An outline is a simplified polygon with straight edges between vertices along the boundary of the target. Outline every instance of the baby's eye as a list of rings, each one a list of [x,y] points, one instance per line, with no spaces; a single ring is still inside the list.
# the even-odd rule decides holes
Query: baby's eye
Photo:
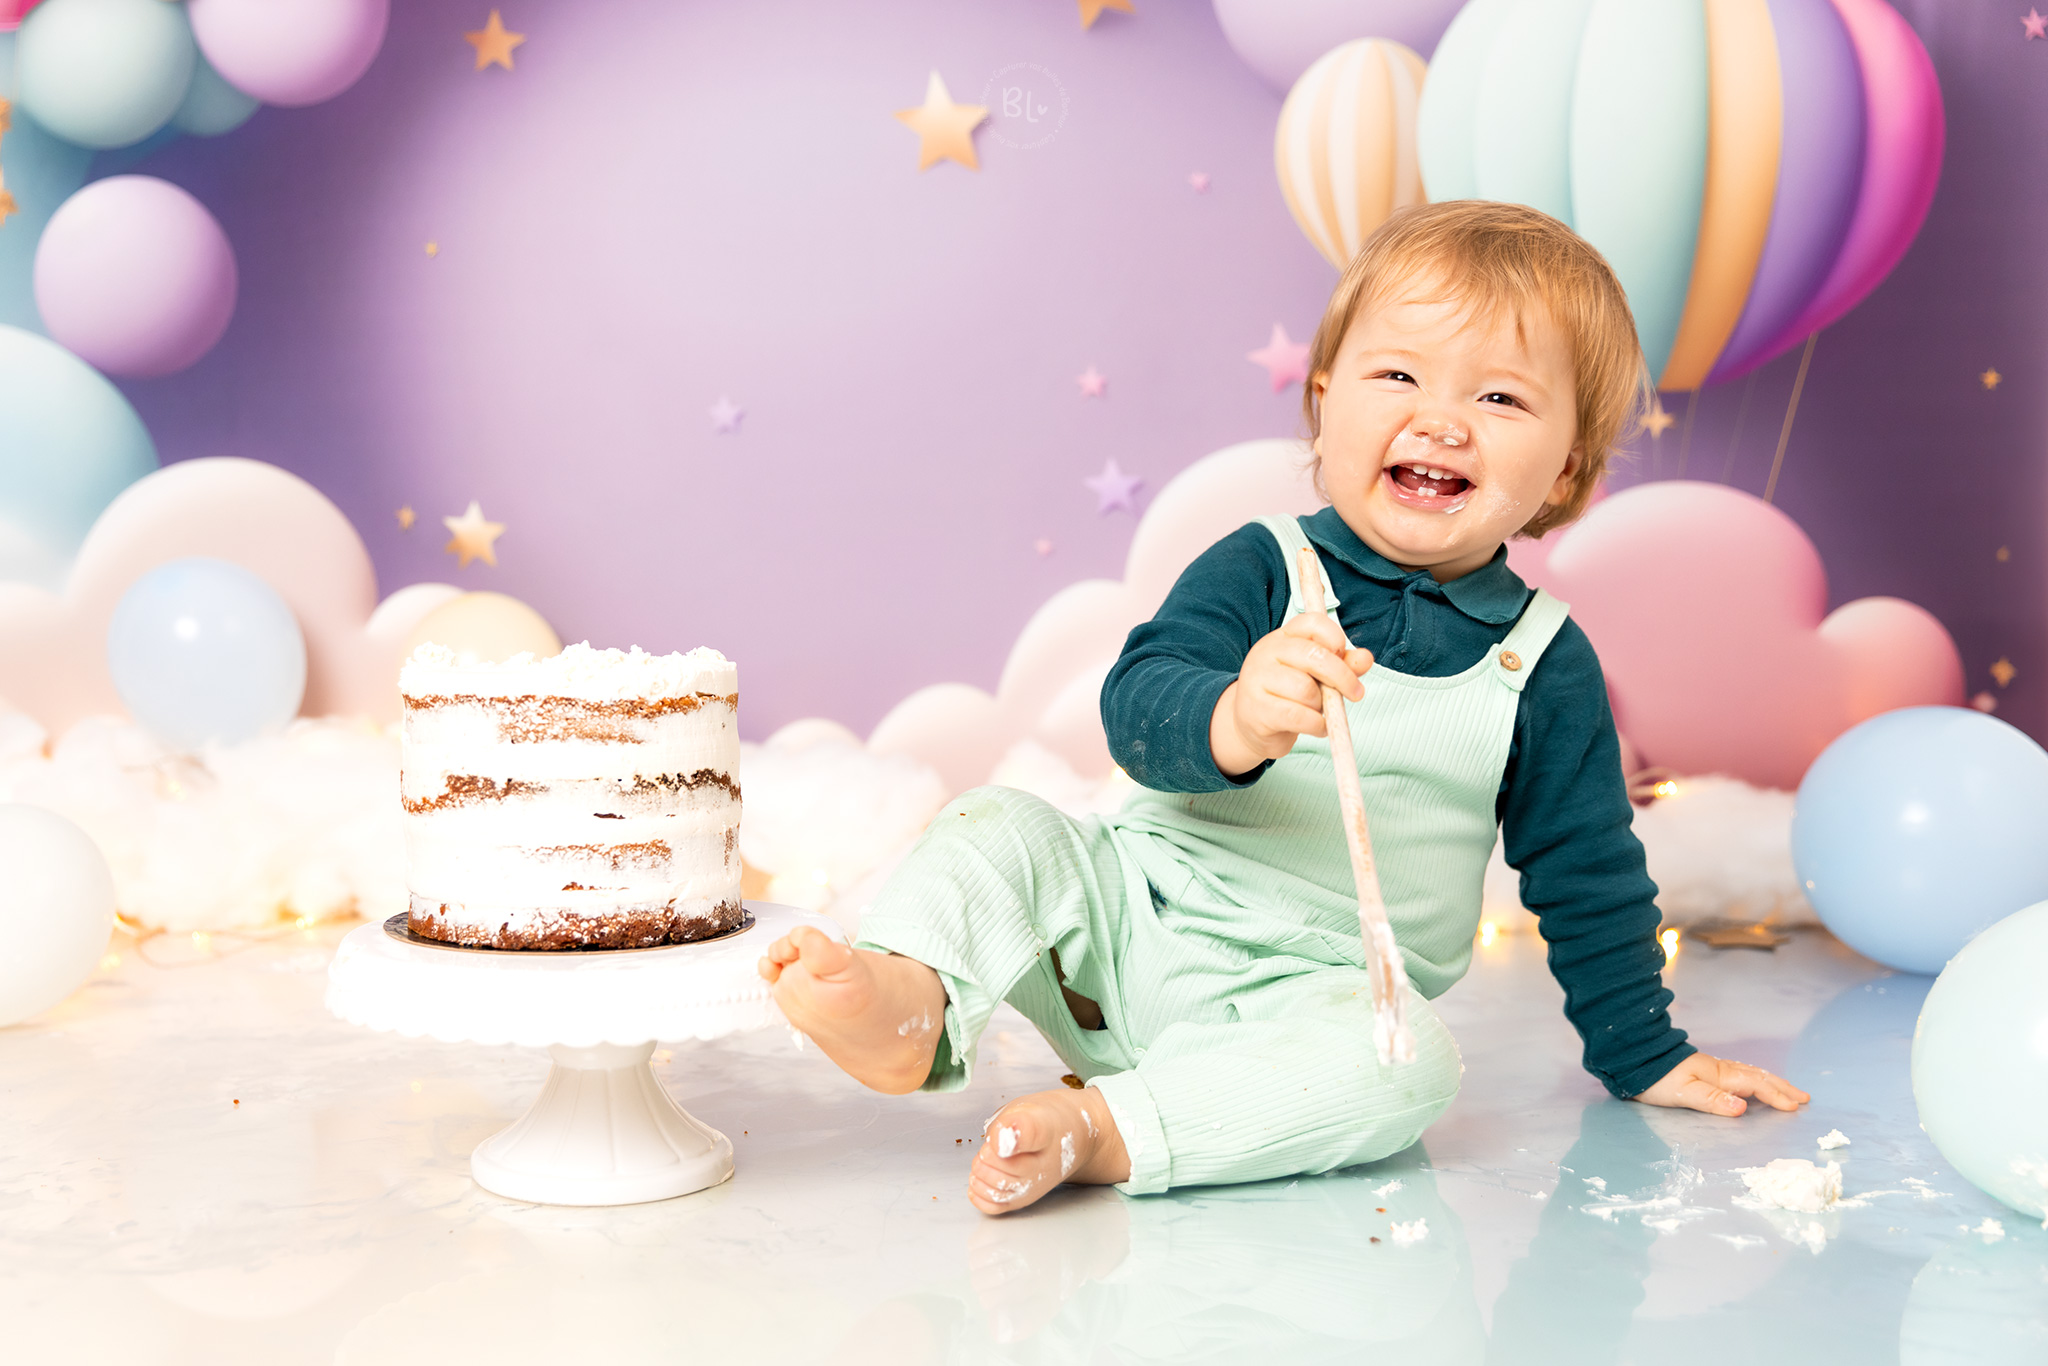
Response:
[[[1408,373],[1397,370],[1387,370],[1378,373],[1375,378],[1392,380],[1403,383],[1414,384],[1415,380]]]
[[[1500,392],[1495,392],[1484,395],[1481,400],[1482,403],[1492,403],[1501,405],[1518,407],[1523,406],[1514,396]]]

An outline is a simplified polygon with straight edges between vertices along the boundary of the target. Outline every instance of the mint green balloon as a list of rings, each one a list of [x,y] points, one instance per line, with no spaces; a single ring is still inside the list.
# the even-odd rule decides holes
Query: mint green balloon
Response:
[[[79,146],[102,149],[127,146],[148,136],[169,121],[185,98],[197,61],[197,50],[183,6],[158,0],[45,0],[22,20],[16,47],[16,79],[20,106],[48,131]]]
[[[1516,0],[1472,0],[1455,16],[1432,56],[1418,106],[1416,135],[1419,160],[1428,201],[1439,202],[1480,197],[1476,160],[1476,108],[1486,82],[1488,62],[1500,24],[1516,5]]]
[[[2020,910],[1984,930],[1949,961],[1927,996],[1915,1032],[1912,1050],[1912,1084],[1923,1130],[1958,1173],[2016,1211],[2048,1224],[2048,901]]]
[[[1706,22],[1702,0],[1597,0],[1586,25],[1575,86],[1570,155],[1574,228],[1604,252],[1626,292],[1650,375],[1662,375],[1677,336],[1689,292],[1705,186],[1709,105]]]
[[[235,88],[219,75],[202,53],[198,58],[186,96],[171,121],[181,132],[200,137],[220,136],[240,126],[261,106],[257,99]]]
[[[0,325],[0,582],[19,581],[60,588],[69,563],[97,517],[121,490],[158,467],[156,449],[138,414],[111,382],[56,342],[18,328]]]
[[[1593,0],[1527,0],[1502,16],[1479,86],[1474,114],[1474,165],[1478,198],[1529,205],[1568,224],[1573,222],[1572,127],[1580,50]]]

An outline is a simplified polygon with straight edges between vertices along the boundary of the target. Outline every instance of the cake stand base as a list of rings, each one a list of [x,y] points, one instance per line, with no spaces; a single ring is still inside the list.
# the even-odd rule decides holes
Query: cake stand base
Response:
[[[668,1199],[722,1183],[734,1174],[733,1150],[728,1138],[687,1114],[663,1089],[651,1071],[652,1041],[635,1045],[549,1046],[552,1065],[541,1094],[524,1116],[474,1149],[471,1165],[474,1179],[482,1188],[515,1200],[558,1205],[607,1206]]]

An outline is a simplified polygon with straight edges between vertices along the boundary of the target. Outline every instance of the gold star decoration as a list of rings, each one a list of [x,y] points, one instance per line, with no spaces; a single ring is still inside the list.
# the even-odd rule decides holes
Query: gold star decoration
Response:
[[[1081,23],[1084,30],[1090,29],[1105,10],[1113,10],[1121,13],[1136,14],[1130,0],[1078,0]]]
[[[472,500],[462,517],[446,517],[442,519],[452,537],[443,550],[460,557],[459,567],[466,568],[474,560],[479,559],[495,568],[494,541],[505,529],[504,524],[485,521],[478,501]]]
[[[920,139],[919,170],[925,170],[942,160],[950,159],[976,171],[978,164],[971,131],[987,117],[987,107],[953,103],[941,76],[934,70],[930,75],[924,103],[918,107],[895,111],[895,117],[916,132]]]
[[[481,71],[494,63],[509,71],[513,70],[513,49],[526,40],[524,34],[508,31],[503,27],[499,10],[493,9],[483,30],[465,32],[464,37],[476,50],[475,71]]]
[[[1990,672],[2000,687],[2005,689],[2017,674],[2017,668],[2006,658],[2002,656],[1990,667]]]
[[[425,243],[424,251],[427,257],[432,258],[438,256],[438,242],[431,240]]]
[[[0,225],[4,225],[7,218],[18,213],[18,205],[11,193],[6,190],[4,184],[4,174],[0,174]],[[4,136],[11,125],[11,102],[0,97],[0,141],[4,141]]]
[[[1660,400],[1654,402],[1651,411],[1644,416],[1641,423],[1642,429],[1648,431],[1653,438],[1660,438],[1676,420],[1662,405]]]
[[[416,522],[416,512],[411,506],[405,505],[396,510],[395,516],[401,530],[410,530]]]
[[[2003,546],[1998,548],[1995,558],[1998,562],[2003,563],[2009,561],[2010,557],[2010,552],[2009,547]]]
[[[1985,390],[1989,391],[1997,388],[2003,377],[1994,367],[1983,372],[1979,378]]]

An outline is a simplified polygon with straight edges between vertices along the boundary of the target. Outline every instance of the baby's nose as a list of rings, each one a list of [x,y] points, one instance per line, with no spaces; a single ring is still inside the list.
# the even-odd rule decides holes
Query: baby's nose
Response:
[[[1468,433],[1457,424],[1446,420],[1419,420],[1410,427],[1412,435],[1427,441],[1451,447],[1462,446],[1468,439]]]

